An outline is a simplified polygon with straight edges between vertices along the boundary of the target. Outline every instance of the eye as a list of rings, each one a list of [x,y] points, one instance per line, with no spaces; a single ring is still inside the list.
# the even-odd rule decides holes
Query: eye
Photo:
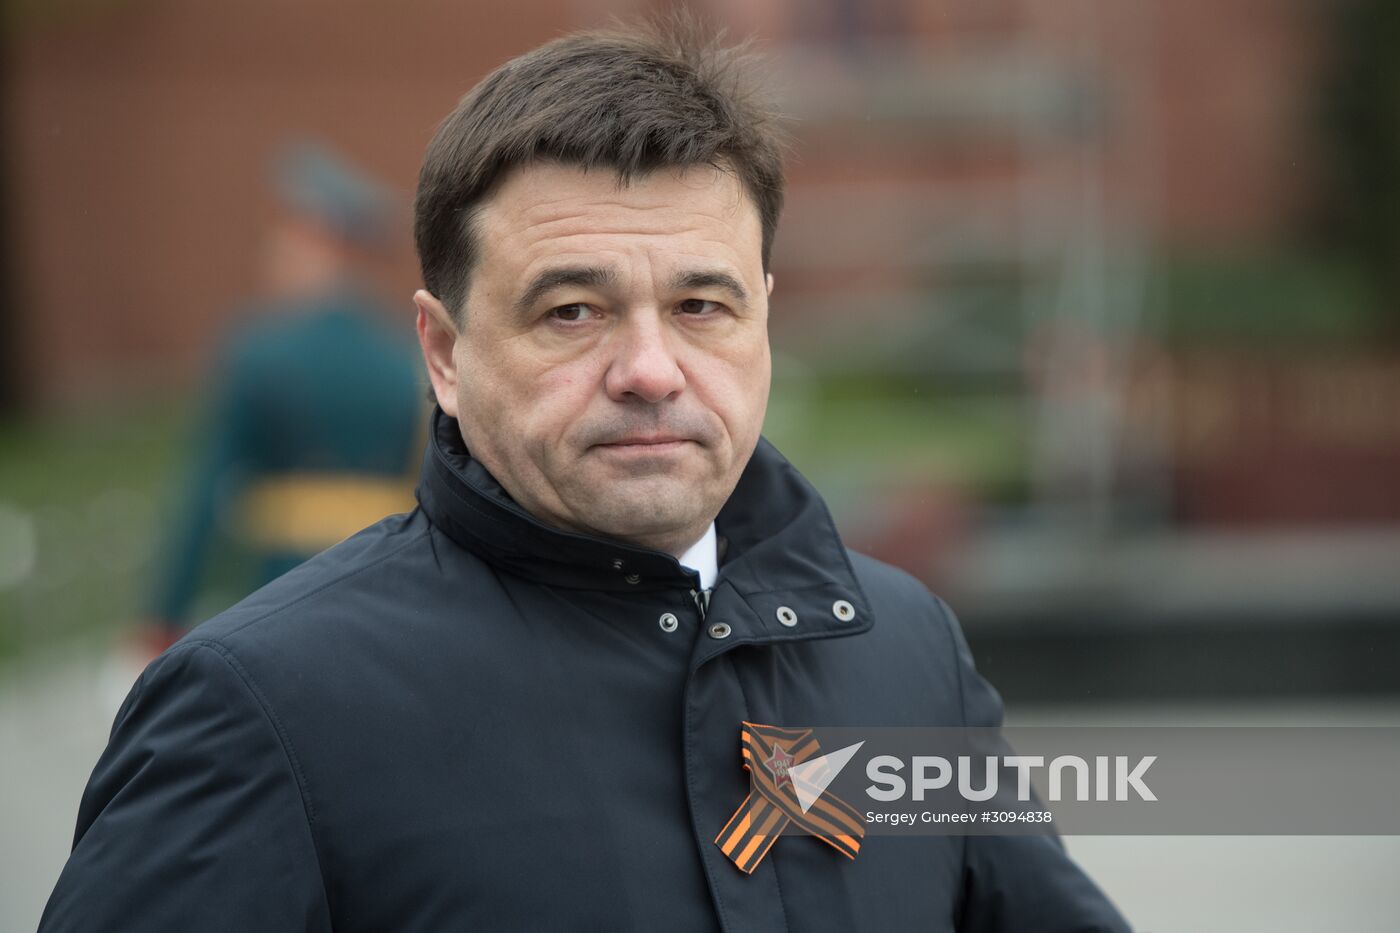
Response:
[[[568,323],[577,323],[585,321],[596,315],[594,309],[585,304],[575,303],[553,308],[548,315],[553,319]]]
[[[696,316],[715,311],[722,307],[718,302],[693,298],[682,301],[678,306],[678,310],[683,314]]]

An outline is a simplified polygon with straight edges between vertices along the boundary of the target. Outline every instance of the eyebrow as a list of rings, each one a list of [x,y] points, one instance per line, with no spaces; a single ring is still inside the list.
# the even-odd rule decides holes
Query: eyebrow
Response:
[[[610,285],[616,280],[616,272],[610,268],[602,266],[582,266],[550,269],[543,271],[536,276],[515,303],[516,310],[523,313],[528,311],[546,294],[556,289],[566,287],[589,287],[596,288]]]
[[[709,288],[717,288],[727,292],[741,304],[748,304],[748,293],[738,279],[726,272],[715,270],[682,272],[672,279],[671,286],[674,291]]]
[[[614,269],[604,266],[579,266],[547,269],[535,276],[514,304],[518,313],[528,313],[540,299],[555,289],[570,287],[599,288],[613,285],[618,277]],[[671,279],[670,288],[675,291],[709,288],[716,288],[727,292],[741,304],[748,305],[748,292],[734,275],[718,270],[693,270],[677,274]]]

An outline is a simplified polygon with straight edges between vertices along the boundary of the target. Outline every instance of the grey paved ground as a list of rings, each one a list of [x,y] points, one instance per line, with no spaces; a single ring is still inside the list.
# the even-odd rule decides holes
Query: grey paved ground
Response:
[[[1343,930],[1353,933],[1393,933],[1400,928],[1400,837],[1074,837],[1067,840],[1070,851],[1112,895],[1139,930],[1155,933],[1211,931],[1290,933]],[[66,856],[82,786],[104,744],[112,716],[135,670],[88,656],[37,664],[0,684],[0,931],[32,931]],[[1282,706],[1108,709],[1029,709],[1012,711],[1016,723],[1228,722],[1233,723],[1400,723],[1400,706],[1295,706]]]
[[[120,698],[111,679],[125,676],[96,657],[46,662],[18,673],[7,672],[7,681],[0,688],[0,931],[28,931],[36,928],[42,908],[64,862],[71,842],[79,795],[103,746]]]

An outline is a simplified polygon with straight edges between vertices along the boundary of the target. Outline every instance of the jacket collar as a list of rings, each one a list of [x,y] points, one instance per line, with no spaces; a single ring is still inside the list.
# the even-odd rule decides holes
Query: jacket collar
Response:
[[[765,438],[760,440],[733,493],[714,521],[720,540],[720,573],[715,596],[728,587],[755,614],[755,623],[745,630],[765,636],[736,639],[735,643],[853,634],[870,628],[870,611],[829,512],[816,490]],[[428,519],[448,537],[487,562],[520,577],[551,586],[628,593],[698,588],[698,576],[669,554],[616,541],[557,529],[526,513],[466,449],[457,421],[435,406],[417,497]],[[800,625],[788,627],[776,621],[780,606],[796,611]],[[849,602],[855,614],[833,611],[838,600]]]

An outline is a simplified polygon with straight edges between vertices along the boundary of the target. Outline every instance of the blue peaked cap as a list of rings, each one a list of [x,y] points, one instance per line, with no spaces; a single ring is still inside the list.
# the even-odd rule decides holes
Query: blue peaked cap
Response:
[[[325,225],[346,240],[371,248],[383,246],[388,238],[393,199],[379,183],[354,168],[326,147],[312,141],[299,141],[283,147],[273,165],[275,188],[288,207]]]

